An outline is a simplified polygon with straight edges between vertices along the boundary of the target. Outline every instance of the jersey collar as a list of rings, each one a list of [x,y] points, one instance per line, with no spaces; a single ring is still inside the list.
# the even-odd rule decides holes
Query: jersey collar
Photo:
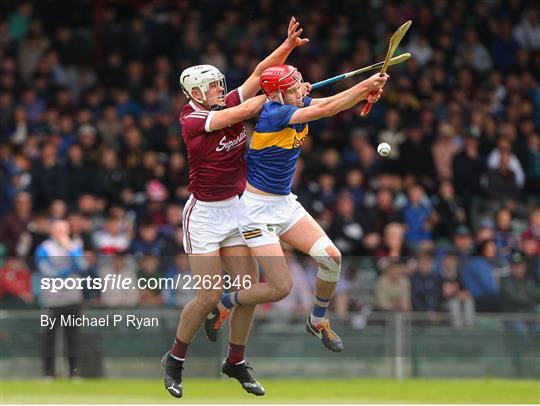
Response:
[[[191,100],[190,99],[189,104],[195,111],[206,112],[210,110],[202,109],[195,103]]]

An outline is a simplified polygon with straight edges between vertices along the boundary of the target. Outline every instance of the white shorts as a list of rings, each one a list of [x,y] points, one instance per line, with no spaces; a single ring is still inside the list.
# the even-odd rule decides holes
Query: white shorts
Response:
[[[205,202],[197,200],[192,194],[189,199],[184,208],[183,215],[183,244],[185,252],[189,254],[202,254],[216,251],[223,247],[242,245],[246,245],[239,232],[237,222],[237,214],[239,202],[238,195],[226,200],[214,202]]]
[[[308,213],[297,200],[297,196],[293,194],[285,196],[268,196],[256,194],[245,191],[241,198],[238,207],[238,225],[246,244],[250,247],[255,247],[279,243],[279,236],[286,232]]]

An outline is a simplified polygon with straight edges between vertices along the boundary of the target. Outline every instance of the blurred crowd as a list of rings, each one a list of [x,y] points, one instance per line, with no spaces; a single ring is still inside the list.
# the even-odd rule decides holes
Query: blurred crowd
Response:
[[[471,2],[446,0],[355,3],[347,0],[313,1],[307,9],[301,0],[287,2],[226,0],[130,2],[58,2],[61,14],[44,2],[7,0],[0,5],[0,254],[0,301],[36,306],[40,273],[33,258],[39,245],[48,239],[52,220],[67,219],[72,239],[80,243],[87,260],[86,273],[95,276],[117,273],[136,277],[176,275],[189,272],[186,256],[181,250],[181,212],[189,196],[187,159],[178,116],[186,100],[178,88],[178,74],[189,65],[212,63],[225,74],[229,90],[241,85],[257,64],[286,38],[286,26],[292,14],[298,19],[311,43],[294,51],[288,62],[298,67],[307,81],[313,82],[383,60],[391,32],[409,18],[414,24],[396,53],[409,52],[414,56],[407,63],[390,68],[390,79],[383,96],[366,119],[359,116],[361,105],[337,116],[312,123],[292,189],[306,209],[320,222],[344,256],[344,269],[332,307],[343,318],[373,309],[387,311],[449,311],[456,326],[472,324],[475,311],[533,312],[540,302],[540,16],[535,1],[509,0]],[[292,296],[274,306],[285,314],[310,311],[316,267],[308,259],[289,253],[294,282]],[[146,290],[115,298],[86,291],[83,299],[89,304],[109,306],[181,306],[193,292]],[[348,80],[312,93],[313,98],[334,93],[354,83]],[[375,148],[379,142],[389,143],[393,150],[388,158],[378,157]]]

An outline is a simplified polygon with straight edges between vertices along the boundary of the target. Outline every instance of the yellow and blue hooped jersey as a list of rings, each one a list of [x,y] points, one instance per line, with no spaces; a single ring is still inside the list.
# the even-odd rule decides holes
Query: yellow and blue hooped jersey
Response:
[[[301,151],[301,147],[308,133],[308,124],[289,124],[290,119],[298,107],[278,103],[271,101],[264,105],[253,133],[250,147],[247,153],[247,179],[250,184],[265,192],[280,195],[286,195],[290,193],[298,158]],[[304,107],[309,106],[312,98],[306,97],[304,101]]]

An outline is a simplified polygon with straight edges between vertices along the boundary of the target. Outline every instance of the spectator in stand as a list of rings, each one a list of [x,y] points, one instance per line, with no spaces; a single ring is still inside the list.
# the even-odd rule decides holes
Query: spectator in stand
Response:
[[[55,278],[81,277],[86,271],[87,265],[84,259],[82,246],[75,241],[71,240],[69,235],[70,231],[68,222],[64,220],[54,220],[50,227],[50,237],[37,247],[36,254],[36,265],[42,277]],[[49,317],[55,318],[57,322],[49,329],[45,329],[43,339],[44,374],[45,378],[53,378],[55,374],[55,336],[62,316],[66,317],[71,316],[75,318],[79,317],[83,300],[82,290],[63,287],[55,291],[51,288],[40,290],[42,304],[48,311]],[[72,378],[78,375],[77,363],[80,352],[78,347],[79,335],[79,327],[74,326],[64,326],[70,377]]]
[[[101,118],[97,120],[97,128],[105,143],[107,147],[117,150],[119,146],[119,142],[122,132],[122,127],[120,119],[118,118],[117,111],[115,105],[108,105],[104,107],[102,113]]]
[[[528,136],[527,154],[525,160],[525,165],[526,178],[525,191],[532,197],[536,196],[537,205],[540,201],[537,194],[540,189],[540,134],[534,133]]]
[[[496,214],[496,226],[494,238],[498,249],[498,255],[500,256],[509,258],[512,252],[518,249],[519,239],[513,228],[512,220],[512,212],[506,208],[501,208]]]
[[[405,274],[404,266],[396,263],[388,265],[384,270],[383,273],[376,282],[374,294],[374,305],[376,310],[391,311],[407,311],[411,310],[411,291],[409,278]]]
[[[422,182],[433,178],[435,172],[433,160],[429,145],[421,129],[415,127],[408,129],[407,138],[400,146],[399,157],[400,174],[404,175],[412,174]]]
[[[60,138],[60,142],[58,146],[58,152],[61,159],[65,159],[68,149],[76,143],[76,134],[75,123],[71,116],[67,114],[58,117],[58,135]]]
[[[538,10],[534,8],[528,8],[522,16],[520,24],[516,26],[513,32],[515,38],[522,47],[540,52],[540,19],[538,16]]]
[[[411,40],[407,46],[406,50],[413,55],[415,55],[415,59],[421,66],[425,66],[431,59],[433,55],[433,50],[428,40],[425,36],[420,34],[416,34]]]
[[[68,211],[67,205],[65,201],[61,199],[54,199],[51,203],[49,207],[49,213],[51,220],[61,219],[65,219],[67,215]]]
[[[432,231],[435,218],[430,202],[426,197],[422,186],[415,185],[409,189],[408,198],[408,202],[404,210],[404,215],[406,228],[405,237],[407,244],[416,249],[422,247],[429,248],[432,244]]]
[[[452,179],[453,174],[452,171],[452,163],[454,156],[460,151],[460,142],[456,138],[455,131],[449,123],[440,123],[438,130],[438,136],[437,140],[432,147],[432,153],[438,179],[441,180],[448,179]]]
[[[129,249],[130,253],[136,256],[143,255],[149,252],[158,257],[162,257],[170,253],[170,242],[165,239],[159,234],[158,226],[148,219],[144,219],[139,226],[138,234],[132,241]]]
[[[131,126],[124,130],[123,135],[122,143],[121,143],[119,156],[123,157],[123,165],[128,171],[132,171],[141,165],[143,155],[145,148],[145,144],[140,130],[136,126]],[[130,179],[133,183],[136,180]],[[125,118],[124,121],[128,121]]]
[[[0,185],[2,185],[2,195],[0,195],[0,212],[3,216],[9,211],[14,209],[13,204],[13,199],[19,194],[25,192],[32,193],[31,184],[31,175],[25,168],[28,164],[25,162],[4,162],[6,169],[2,172],[6,174],[5,179],[3,174],[0,180]]]
[[[364,177],[362,173],[359,169],[350,169],[346,174],[344,191],[348,192],[353,200],[355,208],[358,211],[364,208],[364,203],[365,191],[363,186],[364,182]]]
[[[453,327],[458,329],[474,325],[475,311],[474,301],[470,293],[466,290],[465,285],[459,271],[459,261],[458,257],[455,253],[449,252],[444,254],[441,260],[440,272],[443,307],[450,312],[451,322]]]
[[[514,173],[516,186],[520,189],[524,187],[525,177],[524,172],[521,164],[516,155],[512,153],[512,142],[506,137],[501,137],[497,143],[497,147],[489,155],[487,159],[488,168],[492,170],[496,170],[501,168],[501,160],[504,155],[505,161],[504,166],[508,171]]]
[[[45,35],[43,31],[43,25],[41,21],[36,19],[30,22],[26,36],[23,38],[18,47],[17,60],[19,67],[19,71],[24,81],[29,82],[32,76],[36,71],[39,61],[42,56],[50,46],[50,40]]]
[[[61,199],[65,198],[66,194],[66,182],[64,165],[61,164],[58,159],[56,145],[47,143],[43,145],[41,153],[41,159],[34,165],[32,173],[32,185],[34,201],[34,206],[38,209],[42,209],[48,207],[52,200],[56,198]]]
[[[186,163],[186,159],[182,153],[174,152],[170,155],[164,181],[169,193],[169,195],[177,201],[182,203],[186,203],[190,193],[187,189],[188,179],[188,169]]]
[[[402,211],[398,209],[392,191],[387,188],[382,188],[377,191],[375,208],[374,206],[371,210],[361,210],[361,220],[365,227],[367,233],[375,233],[382,235],[386,226],[390,223],[395,222],[403,223],[403,215]]]
[[[486,217],[481,218],[476,228],[475,241],[477,245],[481,244],[484,240],[494,240],[495,236],[495,222],[488,216],[484,216]]]
[[[49,237],[50,225],[50,221],[48,213],[44,211],[38,211],[34,216],[33,220],[29,223],[26,230],[19,239],[16,249],[16,253],[21,256],[32,255],[36,252],[37,247]]]
[[[371,257],[359,257],[345,262],[345,272],[344,277],[349,309],[354,312],[351,315],[351,323],[356,327],[362,327],[367,320],[365,318],[372,310],[375,285],[379,275]],[[359,321],[360,325],[357,324]]]
[[[516,202],[520,197],[520,191],[516,179],[516,174],[509,168],[510,154],[506,152],[502,152],[500,155],[498,168],[489,170],[487,174],[488,185],[487,186],[487,197],[491,207],[499,207],[507,201]]]
[[[385,128],[378,133],[376,142],[381,143],[385,142],[389,144],[391,148],[391,152],[387,158],[391,163],[388,169],[395,171],[398,169],[395,163],[399,158],[399,146],[405,139],[405,135],[401,121],[400,123],[401,118],[398,110],[394,109],[389,109],[386,113],[385,122]]]
[[[136,307],[139,303],[139,297],[140,293],[135,284],[137,279],[137,275],[135,271],[135,264],[133,260],[127,256],[125,251],[116,251],[113,255],[112,260],[99,268],[99,276],[103,282],[108,275],[114,276],[116,281],[130,279],[131,283],[127,288],[117,289],[113,287],[101,293],[101,304],[108,307]]]
[[[364,232],[355,210],[354,202],[350,194],[346,192],[342,192],[339,197],[337,203],[336,212],[333,217],[328,234],[337,247],[341,252],[343,256],[348,256],[361,255],[362,251],[362,240]]]
[[[368,144],[368,134],[366,130],[362,128],[354,128],[351,132],[350,142],[350,146],[344,150],[342,154],[344,162],[347,168],[352,168],[360,166],[360,158],[362,149]]]
[[[465,212],[456,198],[454,188],[450,180],[443,180],[439,185],[439,194],[434,200],[434,208],[437,215],[437,219],[434,231],[435,238],[445,238],[449,239],[453,234],[454,230],[461,224],[464,224],[466,220]]]
[[[318,178],[318,186],[316,191],[314,195],[314,202],[312,206],[314,210],[322,212],[326,209],[331,210],[335,207],[336,199],[337,201],[336,186],[336,179],[332,174],[328,173],[321,173]]]
[[[25,37],[29,28],[33,11],[33,6],[31,2],[25,1],[18,6],[17,11],[15,11],[10,15],[8,19],[8,23],[9,35],[12,40],[19,42]]]
[[[412,254],[412,253],[405,244],[404,236],[405,234],[405,229],[403,225],[399,223],[394,222],[387,225],[384,230],[384,238],[381,247],[375,251],[375,258],[380,259],[388,258],[393,261],[405,263]],[[389,261],[383,261],[383,267]]]
[[[463,279],[466,289],[470,291],[475,301],[476,309],[480,312],[496,312],[500,310],[499,291],[499,286],[494,274],[493,268],[490,262],[491,259],[495,258],[497,249],[495,242],[492,240],[485,240],[480,244],[477,256],[468,261],[460,268],[459,272]]]
[[[458,261],[461,265],[468,260],[473,253],[474,249],[474,242],[470,231],[468,227],[464,225],[459,225],[456,229],[453,235],[453,245],[456,251],[456,254],[458,258]]]
[[[538,287],[540,287],[540,255],[536,255],[537,245],[537,241],[533,238],[529,236],[525,236],[520,241],[520,250],[525,257],[527,266],[527,277],[531,280],[535,282]]]
[[[8,258],[4,261],[0,260],[0,301],[2,301],[2,308],[13,307],[17,308],[31,305],[34,299],[32,291],[31,280],[31,274],[27,266],[22,259],[16,258]]]
[[[527,277],[526,271],[527,269],[525,257],[519,252],[515,252],[511,257],[511,275],[501,279],[501,307],[503,312],[508,313],[534,313],[536,305],[540,302],[540,288],[530,280]],[[508,330],[521,335],[526,339],[530,333],[540,335],[540,324],[538,321],[511,320],[504,322]]]
[[[148,252],[138,259],[139,269],[137,273],[137,278],[142,285],[139,283],[139,295],[140,293],[139,304],[142,306],[160,306],[164,304],[164,300],[162,296],[162,288],[158,285],[152,285],[165,275],[160,270],[160,259],[150,252]]]
[[[103,230],[99,230],[94,233],[93,240],[95,249],[100,256],[113,255],[118,252],[122,252],[129,248],[130,241],[126,233],[121,229],[121,220],[114,215],[110,215],[106,218]]]
[[[85,161],[85,154],[79,144],[74,144],[69,147],[67,155],[66,174],[66,200],[70,207],[74,207],[79,198],[82,194],[94,191],[94,182],[96,182],[96,173]]]
[[[93,227],[100,226],[104,220],[99,200],[95,196],[88,193],[86,193],[80,197],[77,203],[77,210],[90,219]]]
[[[489,217],[484,217],[480,222],[477,228],[476,241],[477,245],[481,245],[484,241],[491,240],[496,243],[495,236],[495,222]],[[487,260],[491,267],[493,275],[497,281],[502,277],[509,275],[510,271],[507,259],[503,256],[499,255],[498,249],[496,255],[492,256]]]
[[[146,216],[152,219],[153,222],[159,226],[165,224],[164,209],[165,202],[168,197],[168,193],[167,190],[162,183],[158,180],[155,179],[147,183],[146,189],[147,201],[146,212],[147,210]]]
[[[527,238],[536,241],[536,251],[535,255],[540,256],[540,208],[536,208],[531,211],[530,218],[527,228],[521,236],[522,241]]]
[[[101,197],[113,202],[120,202],[121,198],[121,192],[129,187],[129,174],[119,163],[117,152],[111,148],[104,148],[102,152],[100,165],[97,169],[94,181],[95,182],[96,194]]]
[[[5,215],[0,221],[0,243],[6,246],[8,251],[8,255],[16,255],[16,248],[21,236],[26,230],[32,219],[32,203],[30,193],[21,192],[14,198],[14,212]]]
[[[412,309],[415,311],[429,312],[429,318],[433,323],[439,319],[434,315],[441,309],[441,280],[439,275],[435,272],[434,265],[434,259],[432,251],[424,251],[419,254],[417,268],[410,277],[411,285],[411,297]]]
[[[369,143],[365,143],[360,147],[359,154],[360,161],[359,165],[359,169],[364,173],[367,178],[372,179],[376,177],[381,173],[382,166],[382,162],[376,152],[375,148]]]
[[[188,257],[184,252],[182,252],[175,255],[173,263],[165,270],[165,278],[172,278],[174,281],[179,280],[180,286],[188,286],[191,276]],[[183,308],[195,295],[195,291],[192,289],[176,289],[173,287],[167,286],[162,292],[165,303],[168,307]]]
[[[478,31],[471,27],[464,32],[464,40],[460,47],[458,47],[456,65],[459,67],[465,66],[470,67],[479,72],[484,72],[492,68],[492,63],[490,55],[486,49],[479,40]]]
[[[452,162],[452,170],[455,187],[462,197],[464,206],[468,216],[470,216],[470,211],[474,197],[480,195],[482,189],[481,184],[481,180],[486,171],[486,166],[484,158],[480,155],[478,139],[473,135],[469,133],[465,137],[463,150],[455,155]]]
[[[80,213],[75,211],[70,213],[67,217],[68,222],[70,227],[71,235],[72,239],[76,241],[84,247],[82,248],[86,251],[92,250],[93,246],[92,241],[90,226],[90,222]]]
[[[175,203],[171,203],[166,206],[164,212],[164,223],[159,228],[158,233],[173,244],[178,243],[178,239],[182,237],[179,234],[179,230],[182,225],[182,213],[183,207]]]

